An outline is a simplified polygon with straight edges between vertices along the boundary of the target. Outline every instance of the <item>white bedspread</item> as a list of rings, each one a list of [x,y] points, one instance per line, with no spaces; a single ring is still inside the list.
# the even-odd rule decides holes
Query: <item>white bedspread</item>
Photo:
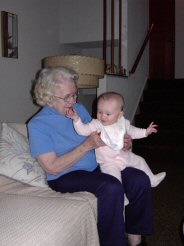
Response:
[[[50,189],[44,188],[32,187],[10,179],[0,176],[0,245],[3,246],[99,246],[99,242],[96,223],[97,223],[96,203],[96,199],[92,194],[85,192],[60,194],[55,192]]]

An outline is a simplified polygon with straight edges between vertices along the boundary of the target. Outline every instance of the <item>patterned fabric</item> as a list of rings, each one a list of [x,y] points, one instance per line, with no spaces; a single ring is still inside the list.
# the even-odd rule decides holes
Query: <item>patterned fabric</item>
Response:
[[[14,129],[9,126],[5,123],[2,123],[2,129],[0,139],[0,174],[33,186],[46,187],[48,186],[46,180],[45,173],[36,160],[36,159],[32,158],[30,153],[29,146],[27,138]]]

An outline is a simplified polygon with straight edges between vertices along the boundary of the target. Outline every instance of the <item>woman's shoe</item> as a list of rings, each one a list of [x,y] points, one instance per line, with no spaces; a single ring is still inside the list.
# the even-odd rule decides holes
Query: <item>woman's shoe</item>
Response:
[[[142,242],[136,245],[137,246],[147,246],[149,245],[145,242]],[[129,244],[128,243],[128,245],[129,245]]]
[[[142,239],[140,243],[135,246],[148,246],[147,242],[146,244],[146,240],[145,236],[142,236]],[[128,245],[129,246],[130,246],[129,242]]]

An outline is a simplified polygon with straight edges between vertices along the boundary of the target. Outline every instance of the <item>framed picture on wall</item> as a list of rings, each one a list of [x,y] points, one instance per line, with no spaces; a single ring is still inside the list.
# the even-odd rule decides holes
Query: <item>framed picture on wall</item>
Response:
[[[4,11],[1,11],[1,45],[2,55],[3,57],[14,58],[18,58],[18,16],[15,14]]]

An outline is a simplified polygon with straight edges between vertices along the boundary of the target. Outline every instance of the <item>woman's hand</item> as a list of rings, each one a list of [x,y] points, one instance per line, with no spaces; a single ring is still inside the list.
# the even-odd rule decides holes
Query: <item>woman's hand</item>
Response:
[[[105,144],[102,140],[100,136],[100,133],[94,132],[87,138],[87,139],[84,144],[87,146],[88,146],[89,149],[95,149],[100,147],[105,146]]]
[[[131,149],[132,147],[132,138],[129,136],[131,135],[125,134],[124,139],[124,145],[123,150],[126,150],[124,151]]]

